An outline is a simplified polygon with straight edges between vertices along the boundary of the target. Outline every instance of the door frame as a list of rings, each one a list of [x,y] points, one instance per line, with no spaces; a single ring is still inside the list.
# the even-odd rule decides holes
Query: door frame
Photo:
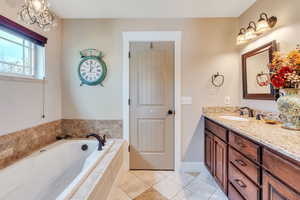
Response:
[[[174,130],[174,152],[175,164],[174,162],[175,171],[179,171],[181,166],[181,31],[147,31],[143,32],[123,32],[123,100],[122,98],[123,106],[123,138],[130,143],[129,124],[129,107],[128,103],[129,95],[129,58],[130,42],[150,42],[171,41],[175,43],[175,60],[174,87],[174,97],[175,107]]]

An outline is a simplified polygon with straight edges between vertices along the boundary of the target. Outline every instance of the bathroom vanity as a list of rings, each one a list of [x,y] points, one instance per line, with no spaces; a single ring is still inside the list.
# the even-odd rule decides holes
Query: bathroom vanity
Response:
[[[289,132],[282,129],[282,135],[279,135],[281,129],[279,126],[273,127],[262,122],[252,119],[243,122],[224,119],[220,118],[220,114],[205,114],[205,164],[208,169],[224,192],[227,194],[230,200],[300,200],[300,159],[299,148],[300,132]],[[281,140],[286,139],[286,144]]]

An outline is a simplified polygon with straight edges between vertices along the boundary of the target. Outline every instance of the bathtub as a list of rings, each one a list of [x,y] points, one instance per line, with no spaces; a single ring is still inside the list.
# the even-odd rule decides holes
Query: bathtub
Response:
[[[0,200],[65,200],[70,198],[77,190],[113,145],[114,141],[113,140],[109,140],[102,151],[98,151],[98,142],[95,140],[62,140],[46,147],[18,162],[0,171]],[[86,144],[88,145],[88,149],[84,152],[81,147]]]

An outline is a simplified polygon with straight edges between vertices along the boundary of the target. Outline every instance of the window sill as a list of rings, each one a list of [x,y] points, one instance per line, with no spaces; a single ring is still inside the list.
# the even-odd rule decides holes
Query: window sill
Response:
[[[41,83],[45,80],[41,79],[32,77],[23,76],[15,75],[11,75],[0,73],[0,80],[7,81],[13,81],[28,82],[41,82]]]

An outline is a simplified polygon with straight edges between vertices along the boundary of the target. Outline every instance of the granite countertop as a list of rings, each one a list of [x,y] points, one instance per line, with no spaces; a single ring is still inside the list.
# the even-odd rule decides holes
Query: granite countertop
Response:
[[[272,125],[264,123],[264,121],[257,120],[254,118],[243,117],[248,119],[250,121],[237,121],[225,119],[221,118],[221,116],[238,116],[240,117],[238,113],[223,109],[221,112],[214,112],[217,110],[208,110],[204,109],[203,115],[213,121],[222,125],[255,141],[262,144],[295,160],[300,162],[300,131],[294,131],[288,130],[281,128],[281,125]]]

